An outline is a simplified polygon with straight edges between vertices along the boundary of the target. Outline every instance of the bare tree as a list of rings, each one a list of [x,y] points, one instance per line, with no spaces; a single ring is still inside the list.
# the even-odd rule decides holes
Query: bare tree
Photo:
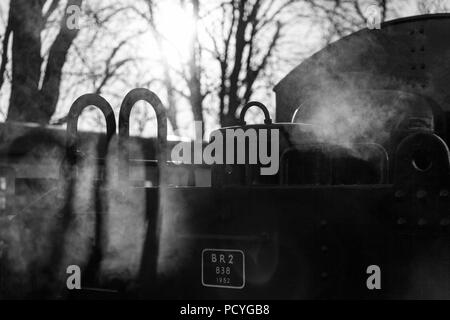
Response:
[[[199,0],[192,0],[192,16],[194,23],[194,28],[190,43],[190,54],[188,64],[189,73],[185,78],[189,91],[188,97],[191,107],[193,113],[194,121],[201,121],[203,124],[203,101],[209,92],[202,90],[201,78],[202,76],[201,61],[202,47],[199,42],[198,33],[198,23],[200,19],[200,4]]]
[[[158,14],[155,9],[159,2],[152,0],[144,0],[148,7],[148,14],[143,14],[136,9],[140,16],[144,18],[148,23],[160,52],[160,58],[163,68],[163,77],[162,81],[165,87],[167,99],[168,111],[168,118],[171,123],[174,130],[178,130],[178,125],[176,119],[177,112],[176,107],[178,100],[176,94],[188,100],[195,121],[199,121],[203,122],[203,102],[209,91],[202,89],[202,63],[201,59],[202,47],[198,38],[198,23],[200,19],[200,0],[190,0],[188,1],[180,0],[180,5],[185,11],[186,15],[189,15],[193,21],[193,28],[189,43],[189,58],[186,64],[181,67],[181,70],[175,70],[174,66],[171,66],[164,52],[164,45],[167,40],[155,21],[155,14]],[[183,84],[182,86],[174,84],[173,73],[181,77]],[[185,91],[183,87],[187,87],[187,92]]]
[[[9,10],[7,24],[5,29],[5,33],[3,37],[2,44],[2,51],[0,69],[0,90],[4,82],[4,77],[8,60],[8,49],[11,32],[12,24],[11,22],[12,18],[12,10]]]
[[[113,3],[107,2],[107,4],[101,3],[96,3],[97,7],[92,7],[86,6],[84,12],[86,20],[84,25],[80,25],[80,28],[85,31],[76,43],[72,45],[74,54],[69,62],[76,65],[71,68],[64,73],[65,78],[73,81],[75,88],[84,83],[85,87],[84,90],[88,90],[97,94],[106,94],[111,95],[111,87],[115,87],[118,81],[124,80],[129,78],[129,72],[125,67],[139,59],[133,54],[128,54],[127,47],[137,38],[143,34],[143,31],[136,30],[130,35],[121,35],[113,28],[120,28],[117,24],[115,20],[119,15],[123,17],[128,17],[132,7],[126,4],[117,2]],[[97,129],[104,129],[105,127],[103,116],[96,108],[87,108],[88,113],[94,112],[90,118]],[[59,125],[64,124],[67,120],[67,114],[57,119],[54,119],[50,124]],[[114,41],[103,40],[109,34],[114,34]],[[123,94],[118,92],[112,95],[119,100],[123,98]],[[139,86],[133,83],[126,85],[130,87]]]
[[[268,66],[281,45],[281,41],[288,26],[292,25],[298,18],[307,19],[322,17],[324,23],[330,24],[328,34],[323,33],[328,42],[359,29],[365,25],[364,6],[357,1],[341,0],[230,0],[220,1],[221,18],[218,28],[203,25],[213,44],[212,50],[199,40],[199,22],[205,17],[200,15],[201,7],[204,3],[198,0],[180,0],[180,5],[185,9],[186,15],[191,15],[194,22],[194,28],[190,44],[188,61],[177,71],[169,62],[165,54],[161,53],[161,60],[164,72],[162,80],[166,90],[169,112],[169,121],[175,122],[176,110],[175,106],[179,101],[174,94],[184,97],[190,104],[194,120],[203,121],[205,112],[204,99],[212,92],[217,92],[219,108],[219,121],[222,126],[237,124],[237,112],[240,106],[248,102],[259,88],[258,81],[271,83],[270,79],[266,79]],[[165,41],[164,30],[159,30],[154,16],[159,14],[155,9],[160,2],[153,0],[144,0],[150,10],[147,15],[135,10],[148,21],[160,52],[164,52],[163,45]],[[214,60],[219,64],[220,75],[217,82],[206,86],[203,79],[205,75],[203,53],[212,51]],[[386,0],[378,0],[383,20],[386,16],[387,7]],[[298,4],[309,5],[311,10],[305,13],[296,10]],[[174,74],[181,77],[182,83],[174,80]]]
[[[277,1],[271,0],[232,0],[223,3],[221,7],[222,11],[222,19],[220,23],[220,32],[223,36],[219,39],[214,33],[210,33],[214,46],[215,58],[220,66],[220,82],[218,95],[219,99],[219,115],[221,126],[227,126],[238,124],[237,112],[238,108],[249,101],[254,91],[256,81],[266,68],[283,34],[283,29],[288,22],[283,16],[287,9],[298,1],[292,0]]]
[[[120,88],[127,88],[156,80],[162,87],[165,94],[169,120],[175,132],[179,127],[177,120],[177,106],[185,99],[189,104],[194,120],[204,121],[205,116],[216,116],[222,126],[237,124],[239,108],[264,90],[268,90],[281,73],[273,69],[277,66],[296,65],[306,56],[326,44],[365,26],[366,22],[365,11],[368,4],[376,3],[381,9],[382,19],[395,17],[393,1],[381,0],[218,0],[213,5],[210,1],[190,0],[177,0],[180,6],[193,22],[193,30],[189,30],[187,58],[183,58],[175,65],[167,53],[167,48],[173,45],[166,37],[163,25],[159,25],[159,9],[166,4],[161,0],[95,2],[90,12],[88,6],[83,14],[90,14],[95,21],[99,31],[84,29],[80,36],[78,30],[68,30],[66,26],[67,14],[62,19],[56,13],[70,5],[81,5],[82,0],[68,0],[64,4],[58,0],[11,0],[8,22],[2,40],[2,60],[0,66],[0,85],[9,78],[8,49],[12,42],[12,70],[10,106],[8,120],[29,121],[47,123],[54,113],[57,103],[69,99],[77,92],[87,90],[108,95],[119,102],[123,97]],[[317,33],[320,39],[313,49],[304,49],[302,41],[296,38],[286,47],[287,39],[294,26],[301,29],[313,24],[322,25],[322,29]],[[154,56],[139,58],[137,53],[126,49],[136,47],[136,36],[150,31],[157,49]],[[43,57],[40,36],[51,18],[58,20],[57,36]],[[146,20],[144,30],[137,30],[142,24],[131,24],[124,29],[118,13],[126,10],[133,22],[137,14]],[[162,71],[160,78],[151,71],[156,61]],[[60,84],[66,95],[59,97]],[[58,108],[57,116],[64,116],[65,112]],[[293,58],[293,50],[303,51]],[[63,67],[69,60],[70,66],[63,72]],[[74,54],[66,57],[70,48]],[[70,101],[64,101],[64,106],[70,105]],[[144,122],[150,119],[140,119],[144,128]],[[209,34],[210,42],[204,40]],[[62,117],[57,123],[65,122]],[[208,96],[208,105],[204,102]]]
[[[173,83],[171,72],[171,67],[168,60],[166,55],[164,53],[164,35],[160,31],[155,21],[155,0],[143,0],[146,4],[148,9],[147,13],[140,12],[140,10],[135,8],[136,13],[146,20],[149,26],[157,45],[161,62],[163,67],[163,78],[162,80],[165,87],[167,99],[167,117],[174,131],[178,131],[178,125],[176,117],[177,113],[176,106],[176,89]]]
[[[375,5],[379,7],[380,17],[381,22],[385,22],[388,11],[388,0],[376,0],[367,2],[363,2],[359,0],[332,0],[328,1],[324,0],[308,0],[314,14],[314,16],[321,17],[323,22],[329,24],[328,34],[323,35],[327,43],[342,37],[358,30],[366,26],[367,17],[365,12],[369,6]]]
[[[69,29],[67,25],[68,14],[66,9],[71,5],[81,6],[83,0],[68,0],[60,24],[59,32],[50,48],[44,73],[42,75],[41,68],[44,60],[41,54],[41,33],[45,27],[47,20],[58,5],[59,0],[52,0],[47,11],[43,12],[46,0],[12,0],[10,4],[9,22],[7,28],[12,34],[12,81],[8,115],[7,120],[43,123],[48,123],[55,110],[59,95],[59,88],[61,81],[61,75],[68,51],[78,33],[78,29]],[[6,63],[7,59],[6,49],[8,41],[5,37],[4,41],[2,65]]]

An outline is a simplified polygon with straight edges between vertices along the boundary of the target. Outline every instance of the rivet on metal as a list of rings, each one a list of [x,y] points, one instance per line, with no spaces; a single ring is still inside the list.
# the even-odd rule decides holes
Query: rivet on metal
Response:
[[[423,226],[427,224],[427,221],[425,219],[421,218],[418,220],[418,224],[419,226]]]
[[[421,199],[427,196],[427,192],[425,190],[421,189],[416,192],[416,197],[420,199]]]

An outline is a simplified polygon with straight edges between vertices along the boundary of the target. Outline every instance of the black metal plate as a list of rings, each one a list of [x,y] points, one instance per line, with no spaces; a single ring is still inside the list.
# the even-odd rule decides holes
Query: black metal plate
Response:
[[[242,289],[245,285],[245,259],[244,252],[240,250],[224,249],[204,249],[202,252],[202,285],[209,287],[215,287],[235,289]]]

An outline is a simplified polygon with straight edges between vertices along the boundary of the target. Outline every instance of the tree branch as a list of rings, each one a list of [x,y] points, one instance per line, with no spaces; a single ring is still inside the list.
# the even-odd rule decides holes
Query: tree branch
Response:
[[[78,29],[69,29],[67,25],[67,20],[69,17],[67,13],[67,8],[72,5],[80,6],[81,8],[82,0],[69,0],[64,11],[64,15],[61,21],[60,30],[50,49],[46,68],[44,78],[40,92],[40,108],[48,118],[48,122],[55,111],[57,102],[59,98],[60,86],[63,66],[66,60],[66,56],[71,46],[79,31]]]
[[[43,15],[44,23],[48,21],[48,19],[51,15],[57,8],[60,1],[58,0],[52,0],[52,1],[46,12]]]
[[[2,58],[0,66],[0,91],[4,81],[4,75],[6,70],[6,66],[8,61],[8,51],[9,41],[11,33],[12,28],[11,27],[11,19],[12,11],[10,7],[8,17],[8,21],[6,27],[4,37],[2,43]]]

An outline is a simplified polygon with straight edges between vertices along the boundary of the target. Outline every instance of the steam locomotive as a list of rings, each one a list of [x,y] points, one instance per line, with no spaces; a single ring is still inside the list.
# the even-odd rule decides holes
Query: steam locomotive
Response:
[[[66,150],[58,168],[59,176],[52,183],[20,180],[9,164],[0,169],[2,228],[19,231],[18,223],[28,232],[48,214],[49,204],[55,217],[54,223],[41,229],[51,233],[55,240],[42,240],[38,252],[49,256],[43,266],[37,257],[31,264],[43,272],[30,279],[33,284],[28,294],[32,296],[58,292],[58,297],[85,298],[112,296],[153,299],[367,299],[450,298],[450,218],[448,126],[449,113],[450,53],[450,15],[441,14],[401,19],[383,24],[380,30],[362,30],[331,44],[299,65],[276,86],[276,122],[272,121],[265,105],[253,102],[242,108],[239,126],[224,128],[212,133],[210,142],[225,146],[241,138],[242,151],[237,144],[214,156],[222,160],[212,164],[179,164],[169,160],[165,109],[157,96],[147,89],[136,89],[126,94],[120,110],[117,136],[114,114],[109,103],[98,95],[84,95],[75,101],[69,112],[66,140],[62,143],[50,135],[50,145],[63,145]],[[158,130],[154,159],[137,159],[129,133],[129,117],[133,105],[140,100],[147,101],[156,111]],[[78,116],[89,104],[98,107],[106,117],[107,133],[95,148],[95,157],[81,150],[77,129]],[[0,270],[1,294],[6,297],[21,284],[11,280],[21,271],[10,267],[14,258],[14,232],[6,232]],[[270,175],[261,174],[268,163],[239,161],[239,151],[247,161],[255,145],[277,155],[280,170]],[[83,277],[82,290],[64,290],[65,282],[59,281],[67,265],[81,265]],[[264,124],[246,124],[244,115],[252,106],[261,109],[265,116]],[[25,204],[17,200],[29,188],[36,190],[38,202],[28,199]],[[25,205],[31,213],[24,218],[17,214]],[[59,186],[54,197],[48,191],[55,184]],[[41,201],[50,195],[51,201]],[[89,196],[80,196],[84,190]]]

